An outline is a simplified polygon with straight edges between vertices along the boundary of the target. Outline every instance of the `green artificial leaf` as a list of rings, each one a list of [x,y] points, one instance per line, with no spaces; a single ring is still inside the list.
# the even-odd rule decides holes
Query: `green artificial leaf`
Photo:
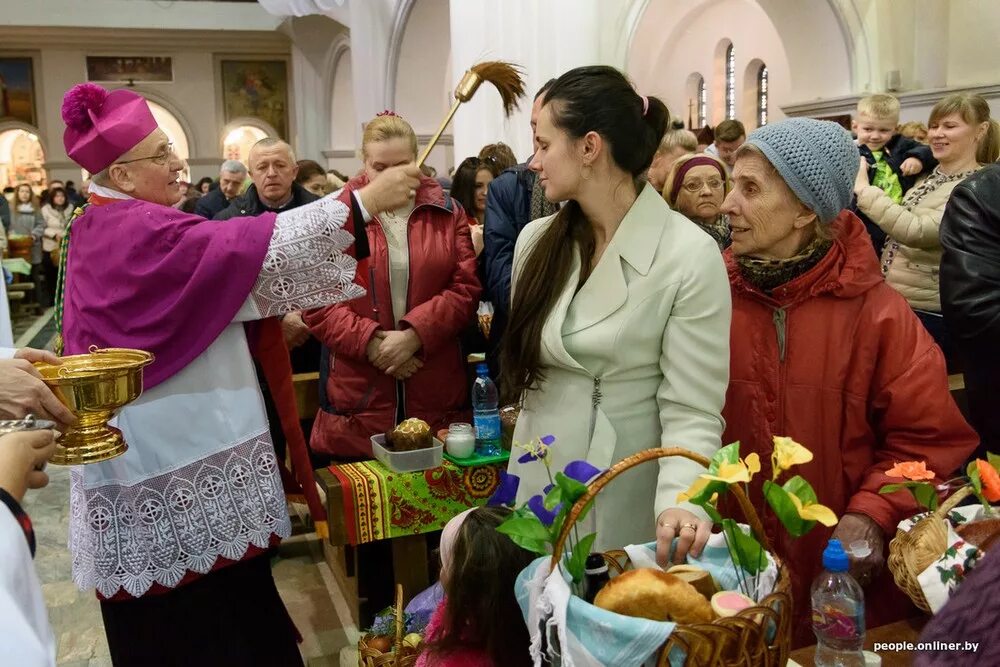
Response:
[[[976,460],[972,460],[967,467],[967,475],[973,488],[977,495],[982,493],[982,484]]]
[[[563,489],[557,484],[553,484],[551,489],[546,495],[543,501],[543,505],[545,509],[551,511],[563,501]]]
[[[584,577],[586,560],[597,537],[595,532],[585,536],[573,547],[571,555],[566,564],[567,569],[574,583],[578,583],[582,581]]]
[[[718,473],[720,467],[723,463],[736,464],[739,460],[739,454],[740,442],[736,441],[719,449],[713,456],[710,461],[708,472],[713,475]]]
[[[936,510],[938,506],[938,494],[932,485],[927,483],[915,483],[910,487],[910,491],[919,504],[927,508],[932,511]]]
[[[710,502],[706,502],[700,505],[712,521],[716,524],[722,523],[722,517],[714,505],[713,506]]]
[[[1000,455],[995,454],[991,452],[987,452],[987,461],[1000,473]]]
[[[796,475],[786,481],[782,486],[785,491],[796,496],[801,501],[803,505],[818,504],[818,498],[813,488],[809,482],[799,475]]]
[[[572,505],[581,497],[587,493],[587,486],[580,482],[567,476],[561,472],[557,472],[555,476],[556,486],[562,490],[562,498],[568,505]]]
[[[728,492],[729,488],[728,484],[724,482],[716,480],[710,480],[708,484],[698,493],[691,497],[686,502],[703,507],[703,508],[710,504],[712,496],[717,493],[721,496]]]
[[[905,481],[907,482],[890,484],[882,486],[879,490],[879,494],[884,494],[893,493],[904,489],[908,490],[918,503],[922,506],[932,511],[936,509],[938,505],[938,499],[937,492],[931,484],[925,482],[913,481]]]
[[[537,554],[544,557],[550,553],[548,546],[550,544],[548,540],[544,541],[534,539],[518,534],[506,533],[512,542],[529,552]],[[498,526],[497,530],[500,532],[506,532],[501,530],[502,526]]]
[[[497,527],[498,531],[514,538],[515,536],[537,541],[548,542],[550,539],[550,531],[533,515],[530,517],[510,517]]]
[[[783,487],[769,480],[764,481],[763,490],[766,500],[786,530],[794,537],[800,537],[810,531],[816,523],[802,518],[790,497],[792,493],[785,488],[796,479],[792,477]],[[805,493],[805,489],[798,485],[793,485],[800,493]]]
[[[735,556],[735,562],[750,574],[754,575],[766,568],[767,560],[763,549],[758,541],[752,536],[742,531],[734,520],[727,518],[722,521],[722,525],[730,550],[731,556]]]

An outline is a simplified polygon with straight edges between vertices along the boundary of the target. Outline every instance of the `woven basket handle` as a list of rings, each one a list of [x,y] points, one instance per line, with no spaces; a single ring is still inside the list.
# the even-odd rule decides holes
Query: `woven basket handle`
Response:
[[[961,488],[944,501],[933,513],[934,518],[945,519],[948,513],[957,506],[960,502],[973,493],[973,489],[969,484]]]
[[[397,583],[396,588],[395,613],[395,635],[394,664],[398,667],[401,663],[403,639],[405,625],[403,599],[404,595],[402,585]]]
[[[579,498],[569,512],[554,547],[551,562],[553,572],[558,564],[566,542],[572,529],[585,506],[612,480],[622,473],[640,464],[657,459],[676,456],[686,458],[708,469],[711,460],[703,456],[680,447],[659,447],[642,451],[628,457],[611,466],[608,470],[589,484],[586,494]],[[739,485],[730,485],[730,489],[744,513],[752,532],[767,552],[773,551],[756,511]]]

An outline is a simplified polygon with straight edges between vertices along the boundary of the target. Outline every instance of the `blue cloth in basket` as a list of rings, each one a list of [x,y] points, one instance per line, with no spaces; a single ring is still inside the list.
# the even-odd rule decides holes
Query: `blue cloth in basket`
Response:
[[[559,663],[564,667],[594,667],[605,666],[622,667],[642,664],[653,658],[673,630],[676,624],[629,617],[602,610],[571,594],[568,575],[559,570],[559,574],[550,574],[548,556],[534,560],[520,575],[515,584],[515,591],[532,639],[531,650],[536,667],[540,667],[542,655],[559,654]],[[721,534],[713,534],[699,558],[689,558],[688,562],[709,571],[722,590],[740,590],[739,578]],[[655,567],[655,543],[625,547],[635,567]],[[768,570],[759,577],[761,590],[767,592],[772,589],[776,576],[775,564],[770,561]],[[680,666],[686,657],[679,648],[670,653],[670,664]]]

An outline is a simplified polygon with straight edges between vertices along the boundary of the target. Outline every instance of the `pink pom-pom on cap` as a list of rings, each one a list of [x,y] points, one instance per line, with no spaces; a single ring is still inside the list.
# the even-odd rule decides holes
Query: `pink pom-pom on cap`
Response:
[[[91,83],[83,83],[75,86],[68,91],[64,97],[61,111],[62,119],[67,126],[79,131],[85,131],[93,125],[90,115],[91,111],[95,116],[99,113],[109,94],[108,90],[98,85]]]
[[[157,123],[144,98],[132,90],[122,89],[111,91],[92,83],[77,84],[65,94],[61,111],[66,127],[63,138],[67,154],[76,162],[92,174],[102,171],[124,155],[157,129]]]

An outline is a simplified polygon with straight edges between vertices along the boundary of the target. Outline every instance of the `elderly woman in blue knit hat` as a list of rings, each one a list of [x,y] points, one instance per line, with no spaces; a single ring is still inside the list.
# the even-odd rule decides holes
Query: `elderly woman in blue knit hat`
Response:
[[[761,481],[772,478],[771,461],[775,436],[788,436],[811,450],[814,458],[794,469],[811,483],[820,501],[840,518],[834,526],[819,525],[804,537],[793,539],[773,520],[764,529],[792,572],[796,644],[814,643],[809,624],[809,585],[822,568],[821,552],[831,535],[846,544],[866,540],[870,553],[852,559],[852,572],[879,604],[867,606],[870,626],[907,615],[910,608],[883,567],[886,543],[895,533],[897,523],[918,510],[907,492],[879,495],[879,487],[892,481],[883,473],[897,461],[921,460],[940,479],[947,479],[972,451],[978,440],[949,395],[943,355],[901,296],[884,282],[862,222],[848,210],[860,158],[849,134],[836,124],[810,119],[791,119],[758,128],[738,151],[733,172],[734,186],[721,207],[730,220],[732,244],[725,254],[732,288],[731,373],[724,414],[727,426],[723,442],[741,441],[741,455],[758,452],[764,469],[751,483],[752,498],[762,506]]]

